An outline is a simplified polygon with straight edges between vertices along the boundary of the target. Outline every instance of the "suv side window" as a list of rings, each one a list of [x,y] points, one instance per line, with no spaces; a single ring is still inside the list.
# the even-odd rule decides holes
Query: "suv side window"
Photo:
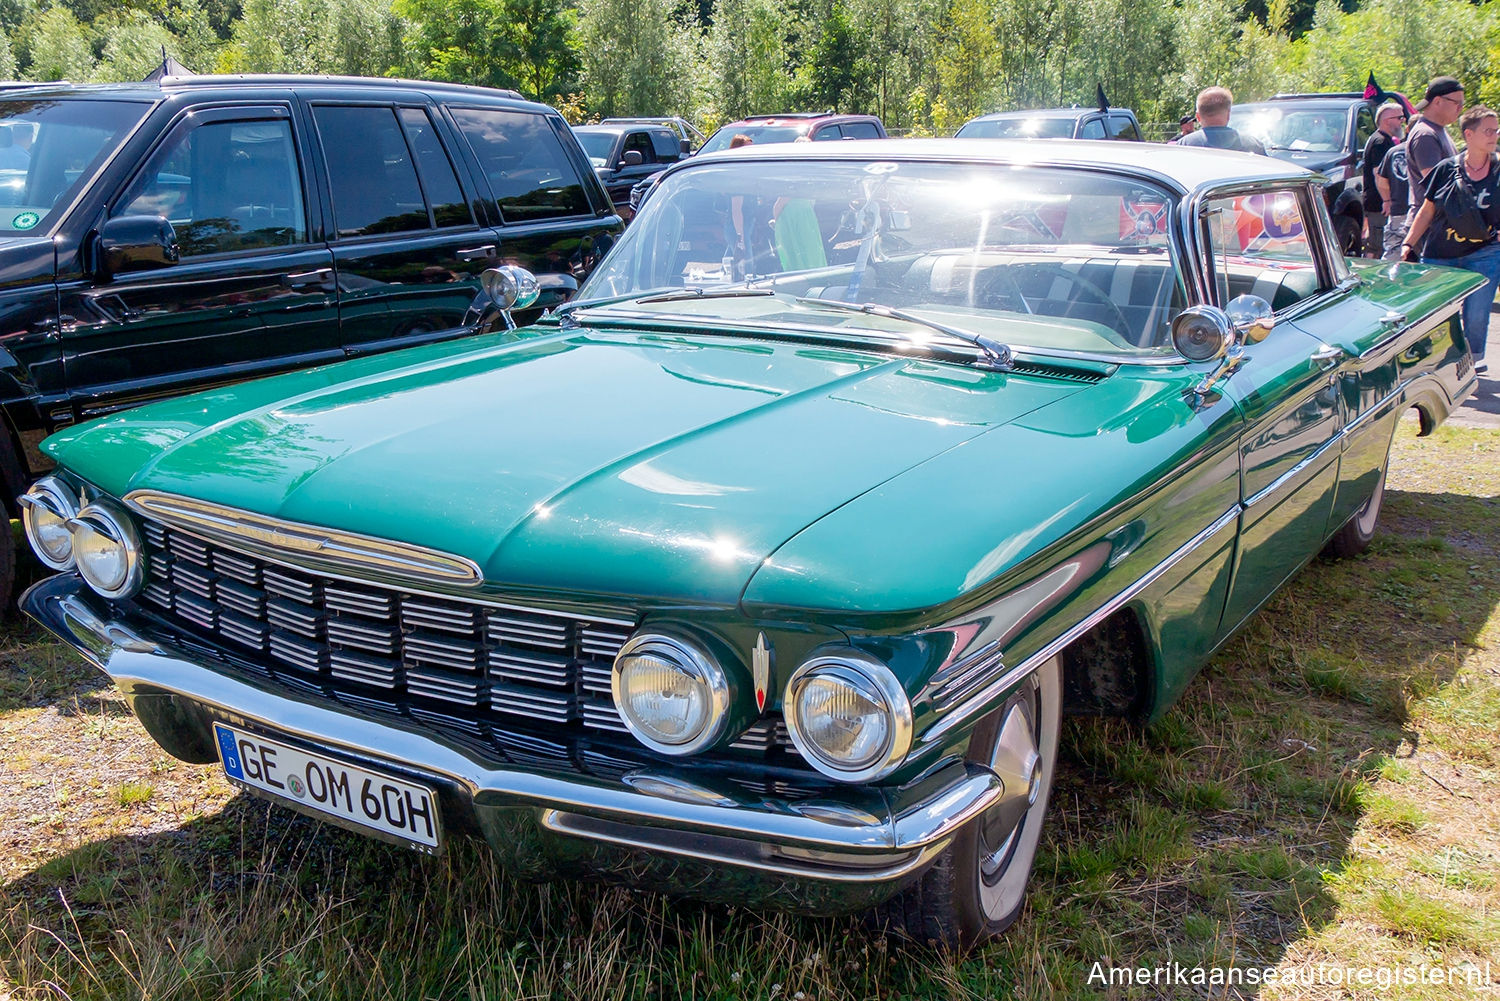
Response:
[[[1084,122],[1077,136],[1082,139],[1104,139],[1106,135],[1103,120],[1097,116]]]
[[[643,163],[650,163],[655,162],[656,158],[649,133],[643,132],[632,132],[627,135],[622,150],[622,159],[624,153],[632,151],[640,153]]]
[[[451,107],[450,112],[477,158],[506,222],[517,222],[591,214],[588,196],[560,141],[544,115],[496,109]]]
[[[1362,152],[1367,142],[1376,129],[1372,112],[1369,106],[1365,105],[1358,108],[1356,123],[1356,150]]]
[[[843,137],[842,133],[837,125],[827,125],[814,132],[812,136],[812,141],[841,141]]]
[[[421,184],[433,214],[435,225],[439,227],[472,225],[473,217],[465,198],[452,162],[443,148],[427,111],[419,108],[402,108],[400,113],[407,137],[415,154]]]
[[[840,126],[844,137],[850,139],[875,139],[881,136],[872,122],[847,122]]]
[[[655,158],[658,162],[669,163],[676,162],[680,157],[680,141],[674,133],[665,130],[649,132],[650,139],[654,148]]]
[[[118,204],[113,215],[159,215],[168,218],[176,229],[182,254],[192,256],[307,242],[307,229],[300,174],[289,121],[282,119],[260,120],[214,121],[185,125],[150,161]]]
[[[1127,116],[1119,115],[1109,115],[1108,120],[1109,138],[1114,140],[1133,141],[1140,141],[1141,137],[1132,119]]]
[[[425,229],[429,227],[427,210],[410,152],[393,108],[321,105],[313,108],[328,169],[337,234],[340,238]]]

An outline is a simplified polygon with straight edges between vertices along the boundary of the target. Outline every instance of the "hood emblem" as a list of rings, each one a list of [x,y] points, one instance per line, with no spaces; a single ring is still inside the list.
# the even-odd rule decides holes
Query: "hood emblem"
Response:
[[[772,660],[772,652],[763,632],[758,634],[756,645],[752,652],[752,670],[757,708],[761,713],[765,711],[770,683]]]

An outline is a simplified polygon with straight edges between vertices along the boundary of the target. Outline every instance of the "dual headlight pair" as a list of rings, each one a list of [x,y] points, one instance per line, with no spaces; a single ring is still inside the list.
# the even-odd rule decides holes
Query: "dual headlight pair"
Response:
[[[826,775],[844,781],[868,781],[888,774],[902,762],[911,746],[912,714],[908,697],[886,664],[857,651],[841,648],[836,651],[818,651],[795,670],[788,682],[783,709],[790,736],[805,758]],[[734,718],[730,682],[724,670],[707,651],[686,639],[664,633],[641,633],[626,641],[615,661],[611,679],[614,702],[627,727],[644,744],[664,754],[689,755],[722,742]]]
[[[142,545],[130,517],[114,503],[98,499],[85,504],[69,484],[54,476],[41,478],[19,499],[27,538],[40,560],[50,568],[62,571],[75,568],[94,590],[108,599],[127,597],[139,588],[143,575]]]

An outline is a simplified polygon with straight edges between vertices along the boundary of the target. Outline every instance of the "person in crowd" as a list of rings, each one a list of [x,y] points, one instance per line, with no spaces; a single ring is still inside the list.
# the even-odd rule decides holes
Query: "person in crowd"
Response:
[[[1464,90],[1460,82],[1450,76],[1438,76],[1429,81],[1423,100],[1415,106],[1419,116],[1409,126],[1406,139],[1408,178],[1412,211],[1419,211],[1424,201],[1427,177],[1440,161],[1456,156],[1456,150],[1446,131],[1447,127],[1458,121],[1463,108]]]
[[[1406,241],[1409,219],[1409,188],[1407,180],[1407,151],[1405,142],[1398,142],[1387,152],[1375,174],[1375,181],[1387,219],[1383,235],[1383,258],[1387,260],[1401,260],[1401,245]]]
[[[1398,143],[1404,126],[1403,110],[1400,104],[1390,100],[1378,107],[1375,117],[1376,130],[1367,141],[1363,154],[1363,200],[1366,224],[1366,257],[1379,258],[1384,254],[1384,230],[1392,214],[1388,199],[1383,197],[1376,180],[1377,171],[1390,149]]]
[[[1196,114],[1190,113],[1183,116],[1179,119],[1179,133],[1170,140],[1173,144],[1178,142],[1184,137],[1191,134],[1195,131],[1197,124]]]
[[[1500,280],[1500,160],[1495,154],[1500,128],[1500,115],[1481,104],[1462,114],[1460,125],[1465,146],[1463,152],[1436,164],[1428,174],[1423,201],[1412,220],[1402,248],[1404,258],[1415,248],[1419,248],[1421,262],[1463,268],[1484,276],[1487,283],[1467,297],[1462,308],[1463,331],[1478,372],[1487,372],[1484,360],[1489,314]],[[1410,169],[1413,150],[1408,150],[1409,180],[1416,172]]]
[[[1264,155],[1265,149],[1259,140],[1239,132],[1228,124],[1234,95],[1226,88],[1216,86],[1205,89],[1198,95],[1196,103],[1196,118],[1200,128],[1196,131],[1178,138],[1177,143],[1182,146],[1207,147],[1236,150]]]

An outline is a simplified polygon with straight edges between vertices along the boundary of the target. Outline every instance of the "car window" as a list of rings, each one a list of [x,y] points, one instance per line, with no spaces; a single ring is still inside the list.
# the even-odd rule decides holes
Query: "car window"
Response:
[[[321,105],[313,108],[329,173],[335,223],[339,238],[425,229],[431,225],[410,152],[394,110],[388,107],[359,107]]]
[[[1140,141],[1141,138],[1134,121],[1129,116],[1111,115],[1107,118],[1109,138],[1116,140],[1129,141]]]
[[[1319,292],[1319,280],[1297,191],[1283,190],[1233,196],[1208,201],[1205,215],[1213,259],[1213,272],[1221,306],[1239,295],[1252,294],[1267,300],[1277,312]]]
[[[622,159],[624,153],[634,151],[640,154],[643,163],[650,163],[655,162],[655,155],[649,132],[634,132],[627,135],[622,150]]]
[[[1106,135],[1104,123],[1102,118],[1091,118],[1084,122],[1078,134],[1078,138],[1085,139],[1104,139]]]
[[[811,137],[813,141],[841,141],[843,137],[842,133],[837,125],[827,125],[818,129]]]
[[[1367,141],[1373,134],[1376,128],[1372,111],[1368,106],[1362,106],[1358,109],[1356,123],[1356,148],[1362,151]]]
[[[872,122],[847,122],[840,126],[845,138],[856,139],[873,139],[880,138],[880,133]]]
[[[287,120],[210,121],[182,128],[151,159],[116,206],[113,215],[160,215],[172,221],[183,255],[190,256],[303,243],[308,237],[301,181],[290,124]]]
[[[415,153],[420,181],[438,227],[468,225],[473,223],[472,213],[463,194],[453,163],[444,149],[426,109],[402,108],[400,114],[411,147]]]
[[[586,193],[559,139],[544,116],[525,112],[455,107],[450,110],[478,160],[506,221],[511,222],[587,214],[592,210]]]
[[[47,98],[0,101],[0,122],[7,126],[0,136],[0,164],[0,234],[45,234],[53,228],[76,194],[91,182],[99,169],[151,107],[145,102],[82,100]]]
[[[965,124],[956,135],[960,138],[1073,138],[1076,121],[1072,118],[1046,118],[1029,116],[997,119],[976,119]]]
[[[649,133],[657,161],[667,163],[674,162],[680,158],[680,140],[673,132],[666,130],[662,130]]]

